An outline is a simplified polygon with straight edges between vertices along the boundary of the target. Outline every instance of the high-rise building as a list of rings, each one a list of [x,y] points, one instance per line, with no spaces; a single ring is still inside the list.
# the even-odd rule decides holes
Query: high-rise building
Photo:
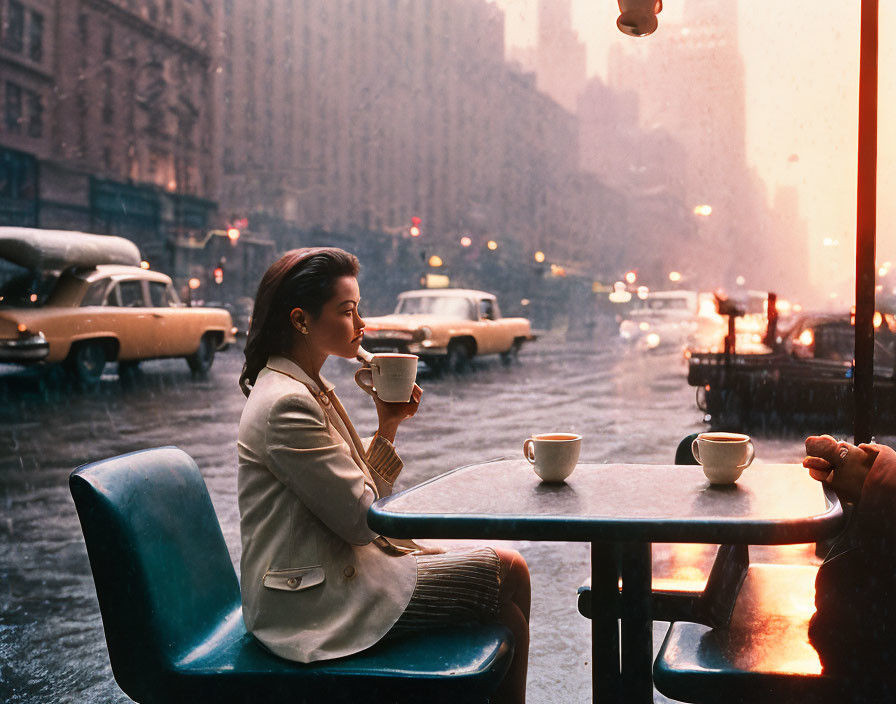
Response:
[[[703,249],[714,252],[704,265],[708,285],[726,285],[742,274],[756,283],[769,252],[768,207],[755,187],[746,158],[746,104],[744,63],[738,47],[737,0],[686,0],[681,24],[664,23],[648,42],[620,44],[610,52],[609,83],[612,89],[636,91],[640,106],[640,125],[651,129],[660,128],[683,147],[687,158],[681,163],[677,178],[688,207],[710,206],[697,211],[711,214],[695,216]],[[746,259],[752,261],[750,276],[742,273]]]
[[[537,16],[537,41],[535,49],[535,63],[538,89],[548,94],[568,111],[575,113],[579,97],[584,89],[587,78],[587,57],[585,44],[579,40],[578,35],[572,27],[572,0],[539,0]]]

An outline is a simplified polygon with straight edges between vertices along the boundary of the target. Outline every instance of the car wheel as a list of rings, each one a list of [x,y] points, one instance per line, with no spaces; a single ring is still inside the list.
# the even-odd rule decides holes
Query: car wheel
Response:
[[[70,371],[81,384],[93,384],[99,381],[107,361],[107,353],[102,343],[95,342],[82,342],[75,345],[70,354],[68,361]]]
[[[500,357],[502,362],[505,366],[510,366],[513,362],[518,361],[520,350],[522,346],[522,342],[519,340],[515,340],[507,351],[501,353]]]
[[[212,335],[206,334],[201,339],[197,351],[185,358],[191,371],[195,374],[206,374],[212,366],[216,350],[216,345]]]
[[[446,367],[452,372],[457,373],[465,373],[469,368],[471,357],[470,351],[468,346],[461,342],[456,341],[450,343],[447,349]]]

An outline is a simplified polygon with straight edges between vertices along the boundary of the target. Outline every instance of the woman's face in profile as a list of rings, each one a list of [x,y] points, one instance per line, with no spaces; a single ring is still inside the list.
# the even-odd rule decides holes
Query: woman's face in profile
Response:
[[[306,323],[308,329],[307,342],[322,354],[354,359],[363,338],[364,323],[358,312],[360,294],[357,279],[353,276],[343,276],[336,280],[331,298],[324,304],[320,315],[317,319],[309,318]]]

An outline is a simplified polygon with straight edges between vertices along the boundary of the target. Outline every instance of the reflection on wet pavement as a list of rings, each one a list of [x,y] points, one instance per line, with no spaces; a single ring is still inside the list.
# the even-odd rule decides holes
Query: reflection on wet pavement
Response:
[[[108,373],[94,390],[75,389],[59,375],[0,371],[0,643],[0,700],[12,702],[127,702],[112,678],[87,557],[67,483],[70,470],[89,461],[154,446],[178,445],[195,459],[205,477],[233,559],[238,567],[235,434],[244,399],[236,384],[242,360],[239,348],[219,355],[208,378],[194,380],[182,360],[149,362],[124,381]],[[418,416],[400,429],[398,443],[406,468],[397,485],[399,490],[458,466],[491,458],[520,456],[523,439],[535,432],[568,431],[583,434],[582,460],[598,462],[671,463],[679,439],[703,428],[681,361],[675,354],[625,356],[611,344],[547,338],[524,349],[520,363],[506,369],[497,360],[478,363],[475,372],[465,377],[421,375],[424,397]],[[530,703],[590,700],[590,624],[576,612],[576,589],[589,572],[589,548],[587,544],[516,542],[531,568],[533,584],[532,633],[529,684]],[[657,545],[653,551],[657,577],[700,581],[716,553],[713,546]],[[334,383],[362,436],[375,430],[375,409],[352,381],[353,363],[331,359],[323,371]],[[758,462],[797,462],[803,456],[801,436],[756,439]],[[754,561],[818,563],[813,545],[750,549]]]

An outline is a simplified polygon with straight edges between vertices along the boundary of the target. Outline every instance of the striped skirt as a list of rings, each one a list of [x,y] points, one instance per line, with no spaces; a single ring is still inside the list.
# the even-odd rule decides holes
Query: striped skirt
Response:
[[[453,549],[441,554],[415,556],[417,563],[417,584],[407,607],[386,637],[391,637],[414,631],[467,622],[479,622],[496,620],[499,610],[498,602],[500,561],[495,551],[488,547]]]

